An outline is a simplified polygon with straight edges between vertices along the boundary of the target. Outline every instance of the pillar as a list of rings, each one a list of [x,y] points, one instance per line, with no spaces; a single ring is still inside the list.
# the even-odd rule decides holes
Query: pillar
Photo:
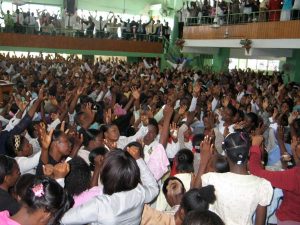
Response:
[[[299,84],[300,80],[300,49],[294,49],[293,52],[292,57],[288,57],[286,60],[286,64],[288,64],[290,68],[290,70],[289,71],[285,71],[285,75],[286,74],[290,76],[290,81],[298,82]]]
[[[220,48],[217,54],[213,55],[213,71],[218,72],[224,72],[228,70],[228,66],[230,53],[230,49],[228,48]]]

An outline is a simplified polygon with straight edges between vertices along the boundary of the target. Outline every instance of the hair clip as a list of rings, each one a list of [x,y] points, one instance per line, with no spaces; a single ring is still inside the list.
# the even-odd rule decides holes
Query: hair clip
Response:
[[[15,152],[17,153],[19,150],[21,142],[21,138],[20,135],[16,135],[14,136],[15,140]]]
[[[33,192],[36,197],[42,197],[44,194],[44,187],[42,183],[35,185],[32,189]]]

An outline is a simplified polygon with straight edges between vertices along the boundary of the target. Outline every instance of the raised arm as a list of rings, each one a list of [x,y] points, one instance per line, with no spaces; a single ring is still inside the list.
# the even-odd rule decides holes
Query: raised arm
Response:
[[[164,109],[164,116],[163,127],[160,136],[160,144],[161,144],[166,148],[168,142],[169,134],[169,128],[172,116],[174,110],[172,106],[166,105]]]
[[[275,187],[285,190],[289,191],[293,191],[297,189],[299,180],[295,179],[298,177],[297,173],[299,172],[297,167],[295,167],[291,169],[283,171],[268,171],[263,169],[261,163],[261,151],[260,146],[263,140],[263,136],[254,136],[252,139],[252,147],[250,148],[250,152],[249,169],[251,173],[251,174],[264,178],[270,182],[271,182],[272,186]]]

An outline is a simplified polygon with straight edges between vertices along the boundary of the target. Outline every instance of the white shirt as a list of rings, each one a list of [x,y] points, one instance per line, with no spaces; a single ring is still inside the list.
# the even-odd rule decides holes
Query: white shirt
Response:
[[[30,157],[15,157],[15,161],[16,160],[18,164],[20,169],[20,173],[23,174],[27,173],[34,174],[36,173],[35,167],[36,168],[39,162],[40,157],[41,153],[42,152],[37,152],[37,153],[33,155]]]
[[[216,200],[214,204],[210,205],[210,210],[218,214],[226,225],[252,225],[252,217],[258,205],[265,206],[269,205],[271,201],[273,193],[273,189],[269,181],[252,175],[242,175],[229,172],[225,173],[209,173],[205,174],[201,177],[203,186],[214,185],[215,189]]]
[[[138,184],[138,186],[132,190],[123,192],[118,192],[111,195],[102,194],[96,197],[84,204],[78,207],[70,209],[63,217],[61,222],[65,225],[78,225],[90,223],[94,225],[129,225],[138,225],[140,224],[142,212],[145,204],[150,202],[157,196],[159,189],[156,181],[143,160],[141,159],[136,161],[140,169],[142,184]]]
[[[123,149],[130,143],[136,141],[141,138],[142,138],[146,135],[148,131],[148,127],[146,126],[142,126],[137,132],[135,135],[128,137],[124,136],[120,136],[117,142],[117,147],[121,149]]]

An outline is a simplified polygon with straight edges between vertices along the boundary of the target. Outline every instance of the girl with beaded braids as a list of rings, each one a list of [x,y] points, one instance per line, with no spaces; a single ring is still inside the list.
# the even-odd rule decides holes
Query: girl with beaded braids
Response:
[[[247,166],[249,151],[251,144],[250,138],[246,132],[236,132],[234,133],[230,133],[225,139],[222,146],[228,160],[230,171],[225,173],[218,173],[212,172],[204,174],[209,161],[214,153],[214,147],[212,144],[212,138],[206,136],[201,144],[201,161],[195,183],[195,186],[201,186],[214,185],[216,192],[216,199],[215,203],[211,205],[210,209],[221,217],[225,224],[236,225],[252,225],[252,218],[253,214],[256,214],[254,225],[265,225],[266,207],[272,199],[273,191],[271,184],[267,180],[248,174]]]
[[[45,176],[40,178],[35,178],[32,182],[27,188],[26,193],[23,198],[22,204],[20,210],[14,215],[10,217],[8,211],[4,211],[0,212],[0,217],[1,225],[45,225],[49,224],[54,225],[58,225],[61,218],[66,211],[73,206],[73,200],[71,196],[54,180]]]
[[[29,173],[34,174],[35,174],[35,168],[37,167],[41,153],[40,151],[32,155],[33,151],[32,145],[29,142],[24,136],[20,135],[13,135],[8,138],[6,145],[7,153],[10,157],[14,157],[18,164],[19,165],[21,174]]]

